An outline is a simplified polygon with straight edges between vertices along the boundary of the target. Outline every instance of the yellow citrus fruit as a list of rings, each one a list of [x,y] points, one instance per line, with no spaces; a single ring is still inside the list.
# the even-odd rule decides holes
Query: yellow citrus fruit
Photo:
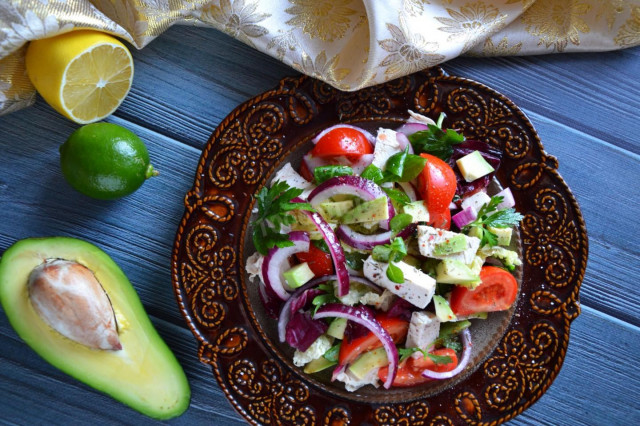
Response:
[[[68,118],[78,123],[84,124],[101,120],[115,111],[129,92],[133,77],[133,60],[129,51],[124,44],[112,36],[97,31],[80,30],[45,39],[32,41],[27,49],[26,58],[26,67],[29,77],[36,88],[49,105]]]

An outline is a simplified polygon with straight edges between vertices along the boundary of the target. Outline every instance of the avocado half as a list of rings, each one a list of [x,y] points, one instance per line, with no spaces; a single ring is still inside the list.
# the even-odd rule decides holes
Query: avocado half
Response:
[[[44,359],[60,370],[144,414],[157,419],[166,419],[178,416],[188,408],[190,399],[190,388],[183,370],[173,354],[154,328],[129,280],[115,262],[99,248],[85,241],[64,237],[26,239],[19,241],[6,250],[0,261],[0,302],[11,324],[19,336]],[[115,315],[122,349],[116,351],[93,349],[64,337],[48,325],[35,310],[29,298],[27,283],[31,271],[48,259],[63,259],[80,263],[92,271],[110,299]]]

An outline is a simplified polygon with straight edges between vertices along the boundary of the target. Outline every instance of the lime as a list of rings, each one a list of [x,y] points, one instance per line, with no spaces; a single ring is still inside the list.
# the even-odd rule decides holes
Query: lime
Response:
[[[129,130],[116,124],[102,122],[85,125],[79,128],[60,147],[62,173],[69,184],[80,192],[91,197],[101,199],[113,199],[122,197],[130,194],[139,188],[147,178],[158,174],[150,164],[148,152],[144,143],[139,137]]]

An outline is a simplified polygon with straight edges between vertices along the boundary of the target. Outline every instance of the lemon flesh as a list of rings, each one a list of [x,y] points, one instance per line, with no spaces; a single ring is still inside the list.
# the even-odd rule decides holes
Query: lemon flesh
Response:
[[[31,42],[27,50],[26,59],[27,72],[33,84],[41,95],[54,109],[75,122],[82,124],[98,121],[112,114],[120,105],[130,90],[134,70],[132,57],[126,46],[112,36],[94,31],[81,30],[68,33],[54,37]]]

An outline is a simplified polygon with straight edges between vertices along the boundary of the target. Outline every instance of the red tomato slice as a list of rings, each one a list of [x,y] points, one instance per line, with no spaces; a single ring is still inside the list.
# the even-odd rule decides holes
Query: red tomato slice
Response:
[[[450,306],[455,315],[463,316],[481,312],[491,312],[505,310],[511,307],[515,300],[517,295],[518,287],[516,279],[512,274],[505,270],[494,266],[483,266],[480,274],[481,284],[473,291],[461,286],[456,286],[452,292],[450,302]]]
[[[451,362],[444,364],[435,364],[430,358],[426,357],[415,358],[411,357],[401,363],[398,370],[392,386],[399,387],[406,387],[418,385],[429,381],[430,379],[421,375],[422,371],[429,370],[439,372],[446,372],[455,369],[458,363],[457,355],[454,350],[446,348],[431,351],[435,355],[451,357]],[[379,370],[378,375],[383,382],[387,379],[388,367],[384,367]]]
[[[340,156],[344,156],[352,161],[356,161],[361,155],[373,153],[373,147],[364,134],[355,129],[344,127],[339,127],[330,131],[319,140],[311,152],[311,155],[323,158]]]
[[[325,275],[333,274],[334,270],[333,261],[330,254],[325,252],[318,248],[314,244],[310,244],[310,248],[308,252],[296,253],[295,256],[301,263],[307,262],[309,267],[317,277]]]
[[[448,207],[444,211],[440,212],[437,211],[432,213],[433,212],[429,211],[429,216],[430,220],[428,224],[435,228],[443,229],[445,230],[449,230],[451,225],[451,213]]]
[[[341,344],[339,356],[339,364],[342,365],[351,363],[362,353],[376,349],[382,346],[382,342],[371,332],[369,332],[363,336],[357,338],[350,341],[346,339]],[[406,336],[409,326],[409,322],[397,317],[389,317],[385,314],[379,314],[375,317],[381,325],[390,335],[396,343],[402,341]]]
[[[418,177],[418,189],[422,197],[426,201],[427,209],[431,212],[443,212],[448,209],[451,202],[455,194],[457,186],[457,182],[455,174],[452,168],[444,161],[430,154],[422,153],[421,156],[428,160],[422,172]]]

